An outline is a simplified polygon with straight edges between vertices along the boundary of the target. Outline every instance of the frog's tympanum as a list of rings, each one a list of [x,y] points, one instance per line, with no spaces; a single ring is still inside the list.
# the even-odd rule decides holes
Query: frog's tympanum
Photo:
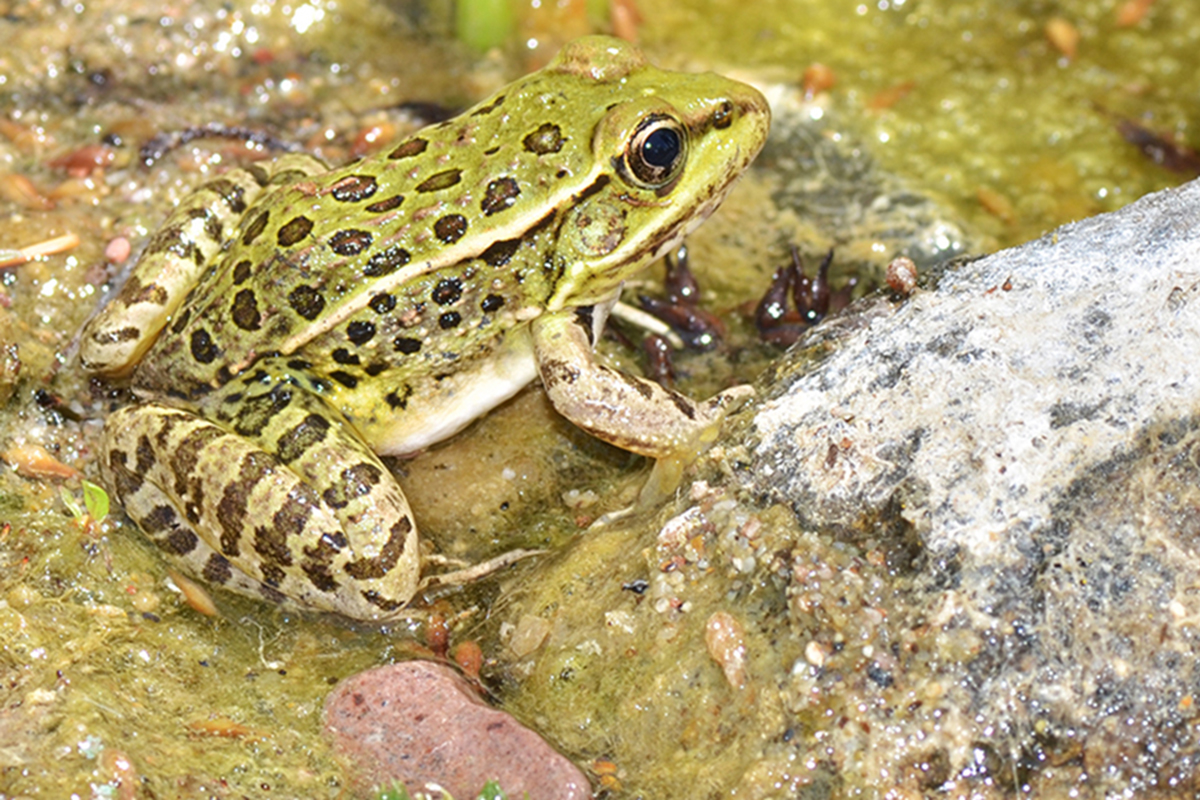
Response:
[[[712,438],[737,388],[701,403],[595,363],[591,349],[624,280],[676,244],[712,212],[764,143],[770,117],[766,101],[754,88],[711,74],[680,74],[652,68],[635,48],[612,38],[592,37],[569,44],[548,67],[509,86],[458,117],[426,128],[377,155],[331,170],[311,157],[294,155],[222,174],[172,212],[117,296],[84,330],[80,354],[86,369],[112,376],[129,374],[140,403],[113,413],[106,422],[101,466],[131,518],[187,571],[245,593],[364,619],[383,619],[411,600],[421,580],[417,531],[402,490],[376,455],[408,454],[444,440],[539,377],[556,410],[589,434],[657,461],[645,493],[672,491],[685,464]]]

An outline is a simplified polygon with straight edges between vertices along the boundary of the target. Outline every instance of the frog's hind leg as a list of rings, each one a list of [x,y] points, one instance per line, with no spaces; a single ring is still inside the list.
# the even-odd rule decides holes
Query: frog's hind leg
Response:
[[[381,619],[403,607],[418,589],[420,562],[417,534],[407,502],[394,478],[337,411],[291,376],[262,370],[250,379],[235,381],[204,401],[205,416],[158,403],[147,403],[119,411],[108,419],[102,464],[130,516],[184,568],[201,578],[252,595],[278,600],[286,596],[307,607],[335,612],[359,619]]]
[[[80,342],[80,360],[87,370],[114,375],[125,374],[140,360],[205,270],[209,268],[249,207],[266,187],[325,171],[325,165],[311,155],[291,154],[269,164],[231,170],[191,192],[172,212],[149,242],[117,295],[84,326]]]

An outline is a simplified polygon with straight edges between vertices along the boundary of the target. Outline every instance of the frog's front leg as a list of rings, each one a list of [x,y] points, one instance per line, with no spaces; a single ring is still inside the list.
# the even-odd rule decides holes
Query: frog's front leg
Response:
[[[736,386],[700,403],[645,379],[634,377],[595,362],[592,349],[596,327],[591,306],[543,315],[532,322],[535,352],[543,384],[556,410],[584,431],[623,449],[656,459],[654,468],[639,497],[638,506],[649,507],[677,489],[684,468],[718,436],[720,424],[730,407],[753,394],[751,386]]]
[[[407,502],[393,476],[336,410],[306,387],[307,378],[292,375],[269,360],[252,376],[234,381],[204,400],[195,412],[151,402],[117,411],[107,422],[102,462],[129,515],[185,569],[208,581],[248,594],[278,601],[286,597],[308,607],[363,619],[379,619],[404,606],[418,589],[420,563],[417,534]]]

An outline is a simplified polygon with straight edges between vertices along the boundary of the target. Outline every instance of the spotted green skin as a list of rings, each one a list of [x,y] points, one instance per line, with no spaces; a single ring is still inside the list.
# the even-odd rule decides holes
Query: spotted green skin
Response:
[[[92,371],[129,378],[142,403],[116,411],[106,423],[101,465],[131,517],[185,569],[209,581],[250,594],[365,619],[383,619],[408,603],[421,582],[416,527],[401,490],[376,455],[412,453],[454,433],[538,377],[558,411],[595,436],[658,460],[648,494],[673,490],[680,468],[712,437],[729,401],[746,394],[738,388],[701,403],[596,364],[590,349],[623,282],[707,217],[763,145],[770,119],[765,99],[748,86],[710,74],[675,74],[650,67],[637,49],[613,39],[595,36],[569,44],[547,68],[514,83],[457,118],[426,128],[376,156],[331,170],[305,155],[227,173],[176,209],[150,243],[121,292],[82,332],[81,360]],[[673,127],[687,145],[666,174],[647,181],[640,137],[656,126]]]

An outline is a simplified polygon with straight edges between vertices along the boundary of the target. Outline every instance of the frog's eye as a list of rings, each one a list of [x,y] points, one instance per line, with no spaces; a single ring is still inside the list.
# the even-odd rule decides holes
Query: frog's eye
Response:
[[[671,117],[662,115],[653,115],[643,120],[639,125],[627,145],[624,158],[627,174],[635,183],[649,189],[660,189],[672,183],[678,176],[686,160],[687,144],[687,132],[680,122]]]

